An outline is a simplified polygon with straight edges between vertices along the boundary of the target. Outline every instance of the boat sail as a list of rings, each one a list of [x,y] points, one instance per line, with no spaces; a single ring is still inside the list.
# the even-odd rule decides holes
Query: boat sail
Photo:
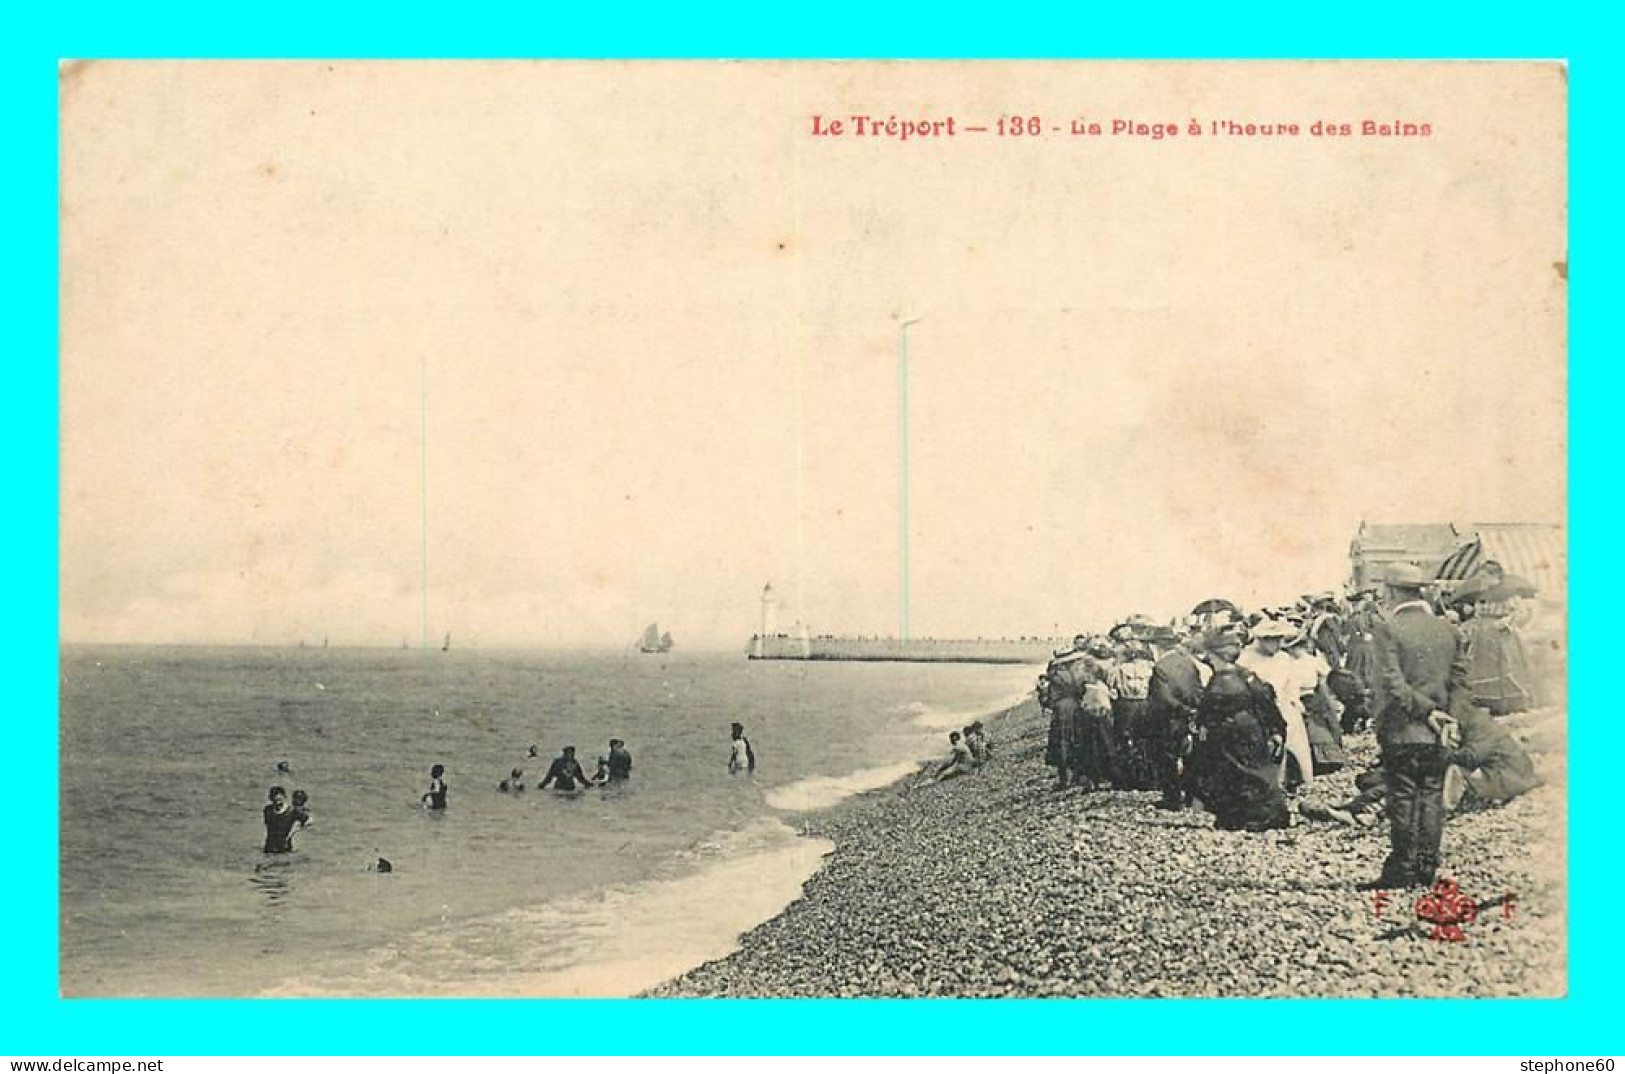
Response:
[[[669,652],[673,647],[673,641],[669,632],[661,634],[656,623],[650,623],[645,629],[641,637],[639,644],[640,651],[644,653],[662,653]]]

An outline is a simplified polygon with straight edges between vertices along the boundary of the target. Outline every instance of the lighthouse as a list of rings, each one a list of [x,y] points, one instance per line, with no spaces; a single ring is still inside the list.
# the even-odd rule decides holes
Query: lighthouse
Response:
[[[756,638],[754,655],[759,658],[763,656],[767,639],[777,632],[776,616],[777,612],[777,600],[770,582],[764,586],[761,595],[761,610],[759,630]]]

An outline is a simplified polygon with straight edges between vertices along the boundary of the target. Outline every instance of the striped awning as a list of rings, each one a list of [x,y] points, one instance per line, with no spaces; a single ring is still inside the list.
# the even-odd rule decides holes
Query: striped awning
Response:
[[[1538,594],[1542,599],[1562,600],[1566,597],[1567,574],[1565,537],[1562,528],[1556,525],[1514,524],[1488,525],[1478,526],[1473,536],[1442,562],[1435,575],[1440,580],[1451,581],[1469,578],[1485,560],[1497,561],[1507,573],[1523,577],[1537,587]]]

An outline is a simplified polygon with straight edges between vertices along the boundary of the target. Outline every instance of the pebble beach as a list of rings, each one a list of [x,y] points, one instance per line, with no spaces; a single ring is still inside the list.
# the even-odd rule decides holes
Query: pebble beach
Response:
[[[683,997],[1558,997],[1566,993],[1564,712],[1550,708],[1504,720],[1534,756],[1545,783],[1507,805],[1454,815],[1446,828],[1442,874],[1483,907],[1457,942],[1433,938],[1413,908],[1418,892],[1358,892],[1355,884],[1376,878],[1387,850],[1386,826],[1348,827],[1306,820],[1292,829],[1266,833],[1217,832],[1206,812],[1159,810],[1156,792],[1056,790],[1043,758],[1047,722],[1031,700],[987,722],[995,753],[978,773],[938,783],[925,773],[800,820],[807,834],[829,839],[836,848],[788,909],[741,937],[736,953],[690,970],[646,995]],[[1314,781],[1305,801],[1331,806],[1353,796],[1354,777],[1376,758],[1376,740],[1364,734],[1346,740],[1353,764]]]

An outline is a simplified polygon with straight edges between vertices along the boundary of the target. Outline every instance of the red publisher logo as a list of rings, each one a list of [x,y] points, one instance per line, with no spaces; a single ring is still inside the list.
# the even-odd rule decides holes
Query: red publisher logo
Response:
[[[1441,879],[1436,881],[1428,893],[1418,898],[1413,906],[1418,919],[1432,926],[1428,939],[1450,942],[1461,942],[1467,939],[1463,926],[1476,922],[1479,909],[1477,902],[1460,890],[1455,880]]]

